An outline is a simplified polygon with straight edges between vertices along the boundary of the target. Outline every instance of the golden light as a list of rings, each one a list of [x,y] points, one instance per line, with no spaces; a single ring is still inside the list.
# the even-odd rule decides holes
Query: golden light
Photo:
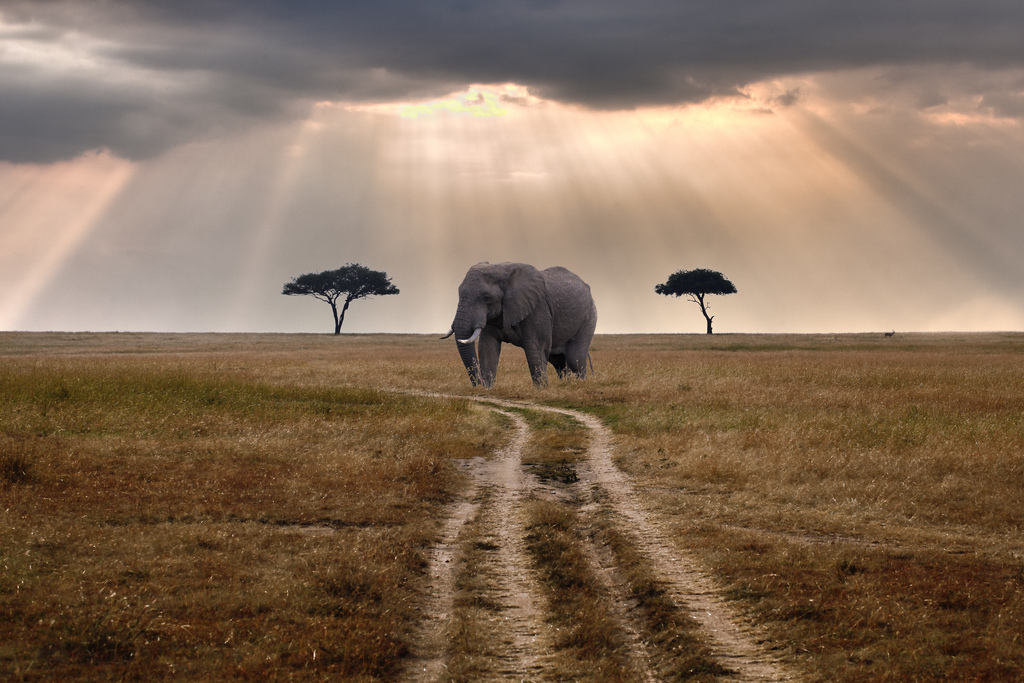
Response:
[[[134,176],[135,165],[104,152],[96,152],[76,159],[47,166],[1,164],[0,169],[0,227],[0,270],[3,274],[5,295],[0,301],[0,329],[16,329],[24,314],[33,307],[42,305],[36,298],[59,274],[64,263],[87,239],[106,211]]]
[[[231,137],[192,143],[136,165],[102,153],[47,167],[0,165],[0,277],[8,293],[0,307],[0,327],[13,329],[32,312],[100,222],[107,227],[97,238],[110,251],[126,254],[121,267],[159,268],[168,282],[178,277],[210,285],[173,291],[176,321],[187,320],[196,292],[217,290],[217,329],[256,329],[282,282],[298,273],[358,261],[394,274],[404,296],[373,307],[403,311],[394,331],[444,330],[460,275],[475,261],[522,260],[541,266],[566,265],[590,281],[601,311],[600,332],[693,331],[677,302],[653,295],[653,286],[679,268],[706,267],[720,270],[736,282],[742,295],[723,300],[717,329],[753,331],[852,330],[945,324],[958,291],[969,291],[1010,328],[1020,306],[992,294],[950,245],[934,238],[932,217],[991,249],[997,237],[972,223],[970,213],[929,183],[928,176],[857,127],[854,102],[843,113],[814,98],[814,82],[809,79],[756,84],[740,95],[692,105],[603,112],[541,99],[517,84],[476,85],[438,99],[371,105],[324,101],[313,106],[306,121],[243,131]],[[154,310],[140,325],[181,324]],[[109,288],[139,275],[130,272],[109,278]],[[131,199],[116,201],[130,181]]]

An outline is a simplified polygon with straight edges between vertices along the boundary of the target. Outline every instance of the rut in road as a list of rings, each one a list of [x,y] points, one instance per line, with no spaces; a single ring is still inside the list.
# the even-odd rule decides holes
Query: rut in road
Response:
[[[536,680],[542,676],[545,655],[550,649],[537,584],[526,555],[522,499],[528,490],[527,476],[521,467],[521,456],[530,434],[526,420],[519,414],[500,411],[513,422],[514,432],[511,442],[491,460],[478,459],[470,465],[471,483],[466,499],[456,504],[444,525],[439,543],[432,549],[428,566],[430,593],[424,612],[424,625],[414,642],[407,679],[415,681],[452,680],[448,673],[452,665],[452,641],[459,637],[477,639],[490,636],[485,655],[477,658],[487,660],[486,666],[476,665],[473,680]],[[489,624],[474,623],[474,632],[461,634],[456,631],[456,606],[457,566],[465,570],[467,553],[460,552],[468,526],[475,522],[486,524],[488,541],[475,540],[470,543],[493,550],[483,565],[491,580],[477,589],[478,599],[492,604],[495,615]]]
[[[773,657],[757,644],[757,637],[749,626],[742,626],[742,621],[727,603],[708,574],[698,569],[699,563],[692,557],[669,543],[664,528],[651,512],[643,509],[628,479],[615,465],[612,458],[612,441],[610,431],[595,417],[572,410],[537,407],[570,416],[584,424],[591,431],[592,439],[588,455],[589,473],[582,467],[581,478],[600,489],[609,498],[612,508],[628,522],[628,527],[638,540],[642,552],[678,607],[684,610],[703,627],[705,637],[711,646],[713,655],[732,675],[722,677],[738,680],[767,681],[786,681],[792,678]]]
[[[584,670],[587,680],[667,680],[688,671],[725,681],[789,681],[792,676],[758,644],[757,637],[730,608],[713,582],[684,551],[673,546],[656,513],[643,507],[625,475],[614,464],[611,432],[596,418],[580,412],[530,403],[484,398],[470,398],[509,417],[513,425],[513,440],[491,460],[478,459],[469,465],[472,483],[465,497],[453,507],[442,528],[441,539],[431,551],[428,568],[430,589],[421,630],[414,636],[406,681],[562,680],[581,676],[567,673],[565,662],[574,652],[566,649],[565,625],[554,616],[559,594],[543,582],[545,573],[526,547],[531,530],[528,509],[542,500],[564,505],[584,529],[582,554],[594,577],[592,582],[615,632],[613,657]],[[531,430],[519,411],[559,413],[581,423],[589,433],[586,456],[575,465],[572,485],[555,485],[531,475],[523,465],[524,450],[530,448]],[[677,622],[689,619],[699,639],[701,657],[680,660],[680,638],[653,629],[626,575],[637,571],[612,551],[595,530],[599,517],[635,547],[637,562],[653,575]]]

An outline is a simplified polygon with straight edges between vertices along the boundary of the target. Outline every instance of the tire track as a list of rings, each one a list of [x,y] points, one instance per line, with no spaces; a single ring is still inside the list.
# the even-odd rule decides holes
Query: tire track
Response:
[[[757,636],[724,599],[721,591],[691,556],[673,545],[655,513],[642,507],[628,478],[614,465],[611,433],[597,418],[577,411],[518,401],[489,398],[420,394],[440,398],[466,398],[507,416],[514,424],[513,440],[492,461],[476,461],[471,467],[473,483],[465,500],[455,505],[442,527],[441,540],[431,551],[428,572],[431,588],[424,610],[424,625],[414,639],[408,681],[441,681],[451,651],[450,638],[455,581],[459,571],[459,537],[468,520],[480,514],[493,519],[490,530],[498,547],[491,570],[494,582],[503,589],[495,596],[501,605],[503,643],[479,680],[543,680],[552,638],[543,616],[546,604],[525,548],[526,526],[523,503],[527,497],[548,489],[523,470],[522,453],[530,438],[530,429],[523,417],[507,409],[545,411],[565,415],[580,422],[591,434],[586,460],[575,467],[580,480],[573,486],[577,499],[601,500],[632,538],[673,603],[699,623],[714,658],[728,673],[719,680],[788,682],[793,677],[758,643]],[[657,663],[659,654],[635,614],[632,602],[609,553],[595,545],[587,552],[608,596],[610,613],[615,616],[625,637],[624,648],[641,681],[661,680]],[[481,500],[497,514],[483,515]]]
[[[490,672],[477,680],[520,678],[536,679],[543,671],[545,655],[549,648],[537,582],[531,570],[525,547],[525,525],[521,501],[528,491],[527,476],[521,465],[522,451],[530,437],[529,425],[520,414],[498,410],[513,422],[514,432],[511,442],[498,452],[493,460],[478,459],[470,465],[471,484],[464,500],[455,504],[442,526],[441,537],[428,556],[429,593],[423,607],[424,617],[420,630],[413,635],[410,661],[403,679],[425,683],[448,679],[446,671],[451,652],[450,640],[452,635],[456,578],[461,567],[459,554],[460,537],[466,524],[483,513],[482,506],[496,510],[490,531],[496,541],[497,549],[489,566],[493,584],[499,588],[490,597],[501,605],[502,642],[495,645],[497,653],[490,665]]]
[[[530,437],[530,429],[525,419],[520,415],[505,411],[499,411],[514,422],[515,436],[500,457],[476,471],[474,476],[483,479],[494,489],[493,499],[497,518],[494,530],[498,547],[495,566],[495,583],[502,588],[499,598],[504,606],[503,619],[506,631],[506,647],[501,668],[498,673],[535,676],[541,671],[548,642],[537,582],[531,570],[525,544],[526,526],[521,502],[528,492],[528,478],[521,465],[523,450]]]
[[[587,553],[609,597],[608,606],[609,612],[618,620],[624,636],[629,658],[638,672],[638,680],[644,683],[655,683],[660,680],[656,673],[655,658],[652,654],[643,634],[644,630],[642,625],[633,613],[633,605],[628,595],[628,587],[620,575],[611,553],[592,544],[587,549]]]
[[[459,534],[467,522],[474,517],[479,507],[477,503],[466,499],[455,504],[452,511],[443,524],[439,540],[430,550],[427,563],[428,594],[423,607],[423,619],[418,632],[413,635],[410,661],[404,679],[427,682],[438,680],[445,668],[451,619],[454,609],[454,587],[456,572],[456,553]],[[476,498],[474,485],[471,497]]]
[[[663,581],[677,606],[686,610],[704,629],[713,649],[713,654],[726,669],[736,672],[732,679],[744,681],[787,681],[792,679],[777,660],[759,646],[752,628],[741,625],[743,621],[722,596],[722,592],[707,574],[699,570],[697,560],[668,542],[666,534],[650,513],[641,507],[632,485],[614,463],[610,430],[595,417],[578,411],[540,406],[534,408],[564,414],[578,420],[588,428],[592,435],[587,468],[581,468],[580,479],[598,487],[609,499],[614,511],[630,522],[630,528],[655,572]]]

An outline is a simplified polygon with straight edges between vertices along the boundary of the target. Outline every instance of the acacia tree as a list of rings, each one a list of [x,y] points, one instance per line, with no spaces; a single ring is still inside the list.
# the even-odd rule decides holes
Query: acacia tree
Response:
[[[695,269],[690,271],[681,270],[671,274],[666,282],[655,286],[655,293],[666,295],[672,295],[678,297],[684,295],[699,305],[707,324],[707,334],[712,334],[712,324],[713,316],[708,314],[709,304],[705,302],[705,296],[709,294],[729,294],[737,292],[736,286],[719,272],[706,269]]]
[[[348,264],[338,269],[300,275],[284,285],[282,295],[309,295],[330,304],[334,318],[335,326],[334,334],[340,334],[346,311],[352,301],[376,295],[385,295],[398,294],[400,290],[391,283],[390,278],[385,272],[372,270],[360,264]],[[344,303],[339,313],[338,302],[342,298]]]

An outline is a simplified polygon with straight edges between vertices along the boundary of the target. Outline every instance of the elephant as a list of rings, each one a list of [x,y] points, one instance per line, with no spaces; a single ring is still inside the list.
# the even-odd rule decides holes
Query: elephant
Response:
[[[528,263],[494,263],[481,262],[471,267],[459,287],[459,302],[451,330],[442,340],[455,334],[459,353],[474,386],[493,387],[495,380],[502,341],[524,349],[533,381],[538,387],[547,385],[547,364],[552,363],[561,379],[571,372],[581,378],[586,378],[589,350],[596,327],[597,313],[589,285],[566,268],[556,266],[541,271]]]

